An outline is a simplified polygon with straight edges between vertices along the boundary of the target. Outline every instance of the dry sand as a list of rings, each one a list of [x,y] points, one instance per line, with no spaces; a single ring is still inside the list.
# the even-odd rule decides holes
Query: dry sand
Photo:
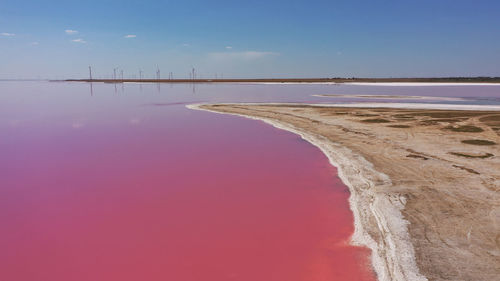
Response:
[[[291,104],[220,104],[216,105],[194,105],[189,108],[239,115],[261,120],[280,128],[296,133],[322,150],[339,170],[339,176],[351,190],[350,204],[355,220],[355,232],[352,238],[353,244],[364,245],[372,250],[372,264],[379,280],[500,280],[500,156],[500,111],[375,108],[354,108]]]

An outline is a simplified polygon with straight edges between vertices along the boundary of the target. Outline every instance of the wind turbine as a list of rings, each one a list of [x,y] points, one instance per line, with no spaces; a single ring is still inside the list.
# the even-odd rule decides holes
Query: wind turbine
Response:
[[[195,80],[196,78],[196,72],[194,71],[196,71],[194,67],[192,65],[192,79]]]

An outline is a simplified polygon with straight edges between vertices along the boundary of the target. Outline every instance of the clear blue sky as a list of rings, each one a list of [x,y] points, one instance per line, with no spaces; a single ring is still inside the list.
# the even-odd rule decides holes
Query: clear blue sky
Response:
[[[158,64],[164,78],[170,70],[178,78],[187,76],[192,64],[203,77],[212,77],[217,73],[223,73],[225,77],[321,77],[344,76],[368,77],[477,76],[500,76],[500,1],[429,0],[301,1],[107,1],[36,1],[0,0],[0,78],[59,78],[87,76],[87,66],[92,64],[96,77],[110,75],[115,67],[123,69],[126,76],[136,75],[141,67],[147,76],[153,76]]]

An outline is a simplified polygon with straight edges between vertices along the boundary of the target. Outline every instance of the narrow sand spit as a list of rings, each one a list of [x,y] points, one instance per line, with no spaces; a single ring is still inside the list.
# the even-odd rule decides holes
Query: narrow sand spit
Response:
[[[340,177],[351,191],[350,204],[354,216],[355,230],[351,241],[355,244],[367,246],[372,252],[372,264],[379,280],[493,280],[500,272],[500,165],[498,145],[480,146],[462,143],[460,139],[476,139],[472,143],[483,143],[476,138],[486,138],[495,143],[499,141],[500,111],[463,111],[451,110],[449,106],[443,105],[447,110],[394,109],[386,108],[347,108],[324,105],[286,104],[216,104],[212,105],[188,105],[188,108],[242,116],[263,121],[274,126],[297,134],[322,150],[332,164],[338,168]]]
[[[414,96],[392,95],[356,95],[334,94],[315,94],[311,96],[329,98],[339,98],[362,99],[377,99],[386,100],[393,99],[416,100],[441,101],[467,101],[463,98],[453,97],[445,97],[423,96]]]
[[[460,83],[446,82],[346,82],[345,84],[351,85],[370,86],[410,86],[414,87],[423,86],[500,86],[500,83],[484,83],[476,82],[478,83],[470,82],[471,83],[465,82]]]

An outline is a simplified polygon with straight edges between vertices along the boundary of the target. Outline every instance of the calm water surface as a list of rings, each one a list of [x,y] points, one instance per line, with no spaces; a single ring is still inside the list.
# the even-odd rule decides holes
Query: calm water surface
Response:
[[[469,103],[498,103],[498,87],[382,87],[315,85],[182,85],[128,84],[124,85],[65,83],[31,82],[0,82],[0,279],[14,281],[121,280],[204,280],[208,281],[239,280],[291,281],[296,280],[375,280],[369,265],[369,250],[351,246],[347,243],[353,231],[353,219],[348,204],[348,191],[320,151],[297,136],[257,122],[238,117],[188,110],[184,104],[195,102],[279,101],[328,102],[311,94],[382,94],[474,97]]]

